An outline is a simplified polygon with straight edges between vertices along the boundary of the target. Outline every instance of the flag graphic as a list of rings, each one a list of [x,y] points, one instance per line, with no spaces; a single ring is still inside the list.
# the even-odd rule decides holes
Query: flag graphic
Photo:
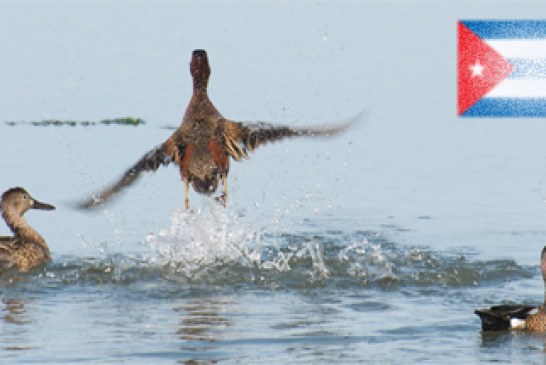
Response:
[[[458,114],[462,117],[546,117],[546,20],[464,20],[458,22]]]

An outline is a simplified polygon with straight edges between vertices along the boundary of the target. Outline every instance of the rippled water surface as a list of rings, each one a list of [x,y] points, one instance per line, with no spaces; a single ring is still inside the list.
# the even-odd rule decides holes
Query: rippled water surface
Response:
[[[6,273],[0,277],[2,288],[2,323],[0,337],[2,358],[19,362],[57,363],[61,362],[200,363],[281,363],[364,362],[398,363],[402,357],[407,362],[456,363],[461,358],[491,360],[519,358],[536,361],[542,360],[543,337],[508,333],[496,334],[481,333],[472,312],[474,306],[500,301],[509,292],[514,300],[528,300],[541,291],[535,266],[521,265],[510,259],[480,259],[475,249],[467,246],[440,252],[431,248],[397,243],[380,232],[361,230],[335,230],[316,228],[310,231],[268,233],[266,227],[258,230],[244,223],[244,218],[210,202],[200,211],[190,213],[178,211],[172,212],[170,226],[149,234],[141,244],[149,249],[144,253],[106,254],[98,257],[59,256],[45,268],[28,274]],[[512,287],[521,285],[526,289],[518,293]],[[456,359],[448,352],[454,349],[458,351]]]
[[[262,364],[422,364],[544,364],[546,338],[539,334],[482,332],[473,309],[500,303],[541,304],[544,292],[538,265],[540,251],[546,242],[546,152],[543,147],[546,125],[542,120],[462,120],[456,117],[456,24],[458,19],[535,18],[546,10],[539,2],[442,1],[286,2],[235,3],[165,2],[18,2],[0,1],[0,190],[21,185],[39,200],[56,205],[56,211],[29,211],[25,217],[47,240],[54,259],[46,266],[25,274],[10,272],[0,274],[0,363],[42,364]],[[230,165],[228,206],[224,209],[209,198],[190,193],[191,211],[183,211],[183,189],[177,169],[171,166],[145,176],[110,204],[93,212],[79,212],[73,204],[114,179],[146,152],[166,139],[179,123],[192,91],[188,66],[192,49],[206,47],[212,67],[209,96],[226,118],[308,126],[337,122],[364,110],[365,117],[346,134],[333,139],[284,141],[259,148],[248,160]],[[0,236],[10,231],[0,222]]]

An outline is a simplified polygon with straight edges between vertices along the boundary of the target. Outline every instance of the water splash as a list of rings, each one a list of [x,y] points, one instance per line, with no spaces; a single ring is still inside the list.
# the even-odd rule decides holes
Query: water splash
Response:
[[[378,232],[361,230],[349,231],[326,229],[332,224],[308,224],[311,230],[300,232],[293,230],[284,233],[280,227],[272,224],[257,228],[252,226],[243,212],[237,212],[212,203],[194,212],[174,211],[169,225],[148,235],[144,243],[151,249],[146,253],[111,253],[106,243],[99,246],[102,258],[58,258],[43,270],[24,277],[23,281],[46,280],[49,286],[83,284],[132,285],[150,290],[154,288],[161,292],[178,292],[181,287],[220,285],[227,288],[255,287],[273,290],[287,288],[304,290],[319,287],[345,288],[370,287],[382,290],[414,288],[408,292],[435,290],[442,290],[446,287],[470,287],[486,285],[496,286],[503,282],[530,278],[538,273],[537,268],[522,266],[511,260],[477,260],[476,250],[464,248],[443,252],[435,251],[428,247],[410,247],[393,242]],[[0,275],[0,284],[7,278],[9,284],[13,282],[9,277]]]
[[[313,239],[283,235],[273,235],[265,231],[272,226],[263,227],[257,230],[243,220],[243,216],[215,204],[211,204],[206,208],[197,212],[177,211],[171,214],[171,226],[148,235],[145,242],[152,248],[153,253],[150,262],[161,265],[168,265],[175,268],[187,277],[196,277],[211,269],[227,265],[235,265],[258,273],[270,271],[281,273],[289,272],[302,262],[309,261],[309,265],[305,265],[310,271],[310,275],[317,278],[326,278],[330,274],[325,261],[323,244]],[[257,275],[263,279],[263,275]]]
[[[147,236],[146,242],[152,249],[151,264],[168,266],[192,281],[206,280],[210,282],[255,283],[272,288],[287,286],[298,287],[337,285],[359,286],[376,285],[381,287],[438,285],[443,286],[474,286],[482,283],[503,281],[510,277],[531,277],[533,269],[519,266],[512,260],[473,261],[469,259],[472,253],[438,253],[424,247],[405,247],[389,241],[376,232],[364,231],[347,232],[339,231],[288,233],[278,233],[278,227],[265,227],[257,230],[245,221],[244,216],[215,205],[211,205],[207,208],[196,212],[176,211],[171,216],[171,225]]]
[[[149,234],[146,238],[146,243],[152,248],[152,255],[150,262],[155,264],[176,266],[188,277],[206,268],[224,263],[238,263],[246,265],[252,260],[255,253],[252,249],[252,243],[257,241],[259,234],[251,229],[242,222],[238,216],[216,204],[211,203],[208,209],[191,212],[180,210],[171,214],[171,226]]]

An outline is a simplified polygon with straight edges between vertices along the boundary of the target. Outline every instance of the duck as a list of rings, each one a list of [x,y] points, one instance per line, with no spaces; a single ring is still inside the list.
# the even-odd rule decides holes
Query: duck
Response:
[[[26,272],[36,267],[47,263],[51,258],[49,248],[43,237],[25,221],[24,215],[29,209],[50,210],[56,209],[53,205],[41,202],[35,199],[22,187],[14,187],[4,192],[1,197],[1,204],[2,216],[8,226],[12,232],[14,236],[0,236],[0,271],[4,271],[12,269],[16,269],[21,272]]]
[[[193,93],[186,109],[180,125],[168,139],[142,156],[136,163],[125,171],[117,181],[76,205],[80,208],[87,209],[102,205],[120,191],[134,183],[143,172],[156,172],[159,167],[174,164],[178,166],[184,189],[184,207],[189,210],[189,185],[199,194],[210,195],[216,192],[220,180],[222,185],[222,194],[216,198],[226,205],[228,198],[228,186],[227,179],[230,167],[230,159],[237,161],[249,158],[249,152],[266,143],[290,137],[325,137],[337,135],[346,130],[362,116],[362,112],[343,123],[336,125],[311,128],[296,128],[271,124],[263,122],[238,122],[224,118],[209,98],[207,89],[211,72],[207,52],[202,49],[197,49],[192,52],[190,71],[193,83]]]
[[[499,305],[484,309],[476,309],[474,313],[480,317],[483,331],[496,331],[512,329],[533,332],[546,332],[546,246],[542,249],[541,256],[541,271],[545,287],[545,301],[539,306],[517,305]]]

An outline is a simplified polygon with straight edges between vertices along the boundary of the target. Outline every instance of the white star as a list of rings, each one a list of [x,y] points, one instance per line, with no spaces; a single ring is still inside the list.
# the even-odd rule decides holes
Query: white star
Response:
[[[470,71],[471,69],[472,75],[470,76],[474,77],[478,77],[476,76],[483,77],[483,70],[486,68],[482,65],[481,65],[479,60],[476,60],[476,61],[473,65],[469,66]]]

